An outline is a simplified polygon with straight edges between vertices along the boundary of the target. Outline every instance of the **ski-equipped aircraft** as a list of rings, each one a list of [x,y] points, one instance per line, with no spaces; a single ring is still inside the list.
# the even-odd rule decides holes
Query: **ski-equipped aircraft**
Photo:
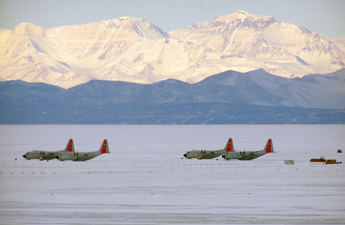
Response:
[[[61,160],[62,161],[66,160],[79,161],[84,161],[89,160],[98,156],[105,153],[110,153],[107,139],[105,139],[102,144],[99,150],[98,151],[90,152],[62,152],[58,154],[57,159]]]
[[[74,146],[73,139],[70,139],[67,144],[64,150],[51,152],[52,151],[35,150],[28,152],[23,155],[23,157],[30,160],[30,159],[34,159],[45,160],[49,161],[49,160],[57,158],[57,157],[59,153],[68,152],[72,153],[75,152]]]
[[[249,151],[229,152],[225,153],[222,157],[227,160],[233,159],[244,160],[251,160],[259,157],[267,153],[274,153],[272,140],[270,139],[269,138],[263,150],[257,151]]]
[[[227,143],[224,148],[225,149],[217,150],[194,150],[186,152],[183,156],[189,159],[193,158],[202,159],[210,159],[215,158],[228,152],[234,152],[232,138],[229,138],[228,142]]]

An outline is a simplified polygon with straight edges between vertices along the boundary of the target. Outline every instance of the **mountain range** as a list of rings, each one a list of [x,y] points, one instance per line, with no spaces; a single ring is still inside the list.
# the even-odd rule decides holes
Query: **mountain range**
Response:
[[[340,70],[345,67],[345,37],[331,38],[322,36],[306,28],[279,21],[272,17],[253,15],[243,11],[238,11],[233,14],[216,18],[209,22],[195,23],[186,28],[167,32],[163,31],[146,19],[126,17],[122,17],[112,20],[72,26],[64,26],[51,29],[47,29],[27,23],[20,24],[12,30],[0,29],[0,80],[4,81],[13,80],[20,80],[28,82],[40,82],[65,88],[69,88],[93,80],[122,81],[143,84],[152,84],[157,85],[160,80],[175,79],[163,83],[167,86],[182,80],[183,85],[194,84],[201,86],[204,79],[212,75],[231,70],[243,73],[260,69],[277,76],[290,78],[301,77],[307,74],[328,74]],[[277,87],[279,99],[268,95],[268,99],[263,101],[263,105],[288,105],[295,106],[304,101],[307,107],[334,108],[333,98],[328,99],[331,102],[315,103],[315,99],[319,99],[319,94],[309,90],[309,94],[317,94],[318,97],[301,98],[301,94],[294,93],[290,99],[280,99],[285,94],[289,92],[280,86],[272,87],[268,93]],[[255,94],[262,94],[259,88],[252,98],[246,100],[252,103],[260,103]],[[237,90],[228,90],[228,98],[241,94]],[[319,75],[315,80],[331,81]],[[201,98],[211,98],[212,92],[210,96],[204,95],[197,95]],[[239,83],[242,78],[236,77]]]
[[[312,75],[292,79],[274,76],[261,69],[244,73],[229,71],[214,75],[194,84],[187,83],[172,79],[165,80],[150,84],[142,84],[119,81],[110,81],[92,80],[86,83],[67,89],[43,83],[28,83],[20,80],[0,82],[0,123],[7,124],[26,123],[43,124],[85,124],[96,123],[107,124],[195,124],[254,123],[345,123],[345,69],[326,75]]]

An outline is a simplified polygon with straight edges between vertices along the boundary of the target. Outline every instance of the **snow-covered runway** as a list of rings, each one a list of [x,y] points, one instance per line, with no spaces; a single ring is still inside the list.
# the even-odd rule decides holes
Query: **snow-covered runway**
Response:
[[[336,149],[345,148],[345,125],[99,125],[0,125],[0,216],[1,224],[268,224],[312,224],[340,224],[345,222],[345,153],[338,154]],[[235,150],[262,150],[268,138],[272,138],[274,148],[277,153],[271,153],[250,161],[227,161],[222,158],[207,160],[188,160],[180,157],[187,151],[192,149],[222,149],[229,137],[233,138]],[[111,154],[106,154],[85,162],[25,160],[22,156],[25,152],[35,149],[50,150],[62,150],[70,137],[74,139],[76,151],[93,151],[98,149],[103,139],[108,138]],[[311,164],[308,160],[321,157],[344,162],[344,164],[327,165]],[[291,159],[295,161],[295,165],[284,165],[284,159]]]

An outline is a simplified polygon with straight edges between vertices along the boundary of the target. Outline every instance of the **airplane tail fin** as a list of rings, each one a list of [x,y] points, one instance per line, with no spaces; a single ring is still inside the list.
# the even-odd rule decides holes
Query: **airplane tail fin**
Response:
[[[75,152],[74,144],[73,139],[70,139],[67,144],[65,148],[65,151],[68,152]]]
[[[232,138],[229,138],[229,139],[225,147],[226,152],[234,152],[234,150]]]
[[[268,139],[268,140],[264,149],[265,149],[266,153],[269,153],[274,152],[272,140],[270,139]]]
[[[102,154],[106,153],[110,153],[107,139],[104,139],[104,140],[99,150],[101,153]]]

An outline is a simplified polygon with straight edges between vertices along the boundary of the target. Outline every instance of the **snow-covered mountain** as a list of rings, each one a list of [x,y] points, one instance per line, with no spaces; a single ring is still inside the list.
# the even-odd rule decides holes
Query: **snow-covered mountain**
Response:
[[[29,82],[42,82],[68,88],[94,79],[105,80],[116,80],[140,83],[152,83],[171,78],[187,82],[196,83],[211,75],[230,70],[245,72],[261,68],[272,74],[285,77],[294,77],[309,74],[333,72],[345,67],[345,37],[333,38],[326,38],[305,28],[282,22],[270,17],[252,15],[242,11],[238,11],[234,14],[216,18],[210,22],[196,23],[187,28],[166,33],[145,19],[127,17],[81,25],[60,27],[51,29],[47,29],[26,23],[21,24],[12,30],[0,30],[0,80],[14,80],[18,79]]]

